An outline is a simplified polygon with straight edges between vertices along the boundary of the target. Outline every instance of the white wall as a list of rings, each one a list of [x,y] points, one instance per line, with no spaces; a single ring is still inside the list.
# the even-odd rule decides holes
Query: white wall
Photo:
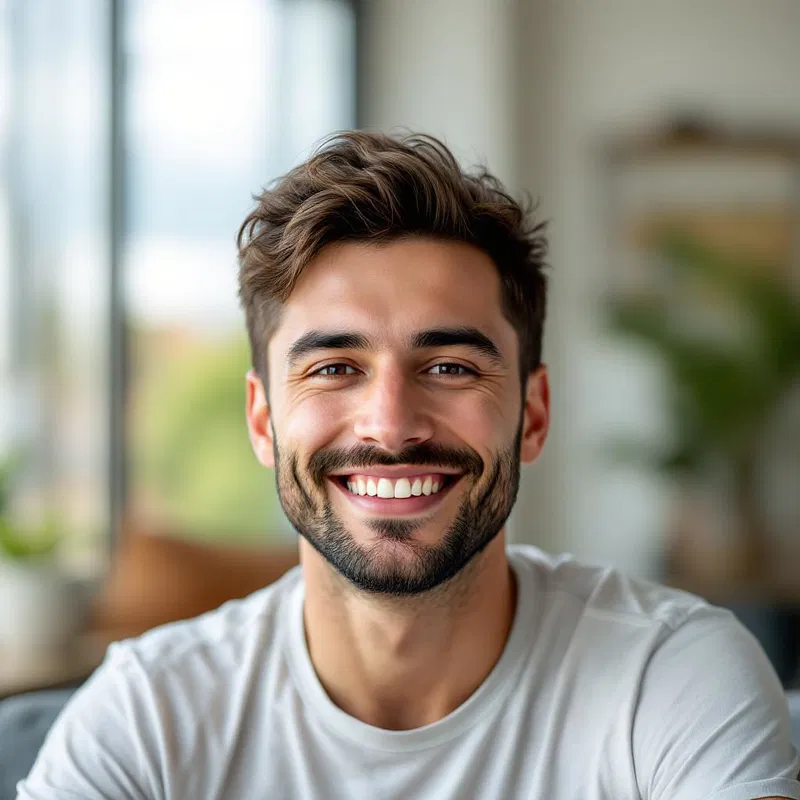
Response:
[[[511,44],[514,3],[510,0],[367,0],[363,4],[365,45],[362,64],[364,127],[388,130],[401,127],[442,137],[465,163],[484,161],[505,181],[514,182],[516,176],[514,111],[516,99],[514,52]]]

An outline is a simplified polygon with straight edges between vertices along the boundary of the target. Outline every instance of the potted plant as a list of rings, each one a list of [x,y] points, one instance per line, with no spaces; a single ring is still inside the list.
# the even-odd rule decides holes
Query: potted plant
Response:
[[[800,486],[800,429],[796,413],[800,406],[800,297],[772,265],[757,264],[723,255],[691,237],[671,230],[659,238],[655,250],[662,292],[610,300],[607,311],[612,331],[643,343],[658,356],[666,372],[666,404],[672,439],[666,447],[639,441],[616,442],[616,456],[642,461],[683,487],[683,508],[690,508],[690,496],[712,498],[711,506],[725,510],[726,518],[720,526],[728,538],[726,595],[713,598],[742,611],[767,649],[780,670],[781,654],[774,651],[791,637],[777,631],[780,601],[773,581],[778,565],[773,544],[782,525],[784,538],[795,537],[800,528],[797,493],[790,485]],[[701,525],[684,514],[683,530],[673,531],[673,538],[693,542],[702,537]],[[782,498],[792,506],[790,519],[785,513],[780,524],[776,512],[776,475],[784,485]],[[677,563],[677,547],[667,557]]]
[[[52,521],[40,526],[25,526],[13,521],[9,508],[11,479],[19,462],[13,458],[0,467],[0,610],[0,649],[6,657],[56,652],[66,647],[83,621],[85,604],[80,585],[68,577],[58,565],[57,555],[61,540],[57,527]]]

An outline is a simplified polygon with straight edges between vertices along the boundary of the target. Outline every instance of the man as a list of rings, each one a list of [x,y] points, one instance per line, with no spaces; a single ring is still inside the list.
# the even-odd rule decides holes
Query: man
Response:
[[[489,174],[465,175],[445,147],[431,138],[341,134],[263,195],[239,232],[241,292],[255,367],[247,376],[247,422],[255,455],[274,469],[283,508],[300,535],[301,566],[271,587],[192,621],[173,624],[112,648],[107,660],[57,721],[30,776],[18,789],[25,800],[81,798],[429,798],[548,798],[552,800],[743,800],[799,796],[798,767],[781,688],[756,642],[726,613],[696,598],[505,542],[505,525],[518,489],[520,463],[536,460],[547,436],[550,403],[547,372],[540,360],[545,297],[543,232]]]

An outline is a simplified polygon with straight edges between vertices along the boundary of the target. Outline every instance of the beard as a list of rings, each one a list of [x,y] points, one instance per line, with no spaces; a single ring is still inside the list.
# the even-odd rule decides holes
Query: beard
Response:
[[[521,420],[514,440],[496,454],[487,465],[474,450],[426,443],[414,445],[395,455],[363,444],[348,448],[330,448],[316,452],[302,475],[297,452],[281,450],[276,438],[274,452],[277,491],[283,510],[294,528],[346,579],[359,590],[374,594],[398,597],[416,595],[433,590],[459,574],[502,530],[513,507],[519,487],[522,424]],[[413,533],[427,523],[426,519],[371,518],[364,523],[378,536],[372,544],[360,545],[334,511],[328,495],[327,476],[335,470],[352,469],[361,473],[374,464],[392,466],[401,464],[453,468],[463,473],[458,482],[472,479],[473,485],[465,493],[455,517],[437,544],[425,544],[414,539]]]

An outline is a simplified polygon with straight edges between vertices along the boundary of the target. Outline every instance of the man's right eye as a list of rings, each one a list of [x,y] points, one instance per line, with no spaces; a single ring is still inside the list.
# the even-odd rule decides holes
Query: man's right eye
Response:
[[[312,373],[312,376],[331,377],[339,377],[349,375],[356,374],[356,369],[347,364],[330,364],[322,367]]]

